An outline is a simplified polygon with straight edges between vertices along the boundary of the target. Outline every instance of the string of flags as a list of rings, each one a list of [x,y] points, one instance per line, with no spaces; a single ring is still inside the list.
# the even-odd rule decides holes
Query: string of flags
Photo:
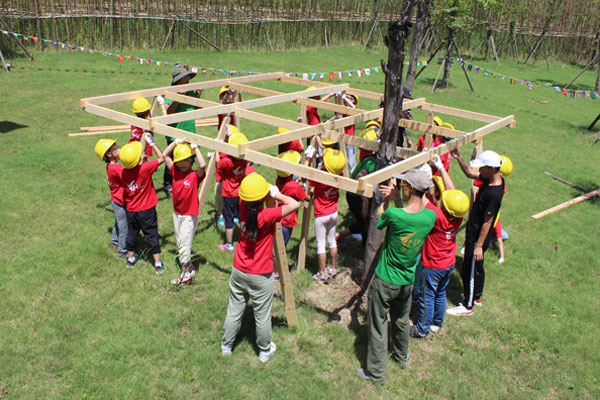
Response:
[[[162,61],[109,52],[104,52],[78,45],[74,45],[9,31],[1,29],[0,33],[36,43],[41,42],[72,52],[78,51],[93,54],[100,54],[106,56],[115,57],[118,62],[129,61],[134,61],[142,65],[147,65],[184,67],[194,73],[211,74],[220,74],[232,76],[239,75],[259,75],[265,72],[243,71],[216,68],[200,67],[174,62]],[[529,81],[495,72],[468,62],[461,58],[450,59],[451,65],[456,61],[464,66],[470,73],[474,70],[476,74],[482,73],[483,76],[506,81],[512,85],[520,85],[531,90],[535,88],[551,88],[572,99],[579,98],[583,99],[590,98],[596,101],[600,96],[600,92],[567,89],[548,83],[541,83]],[[368,76],[381,73],[381,67],[373,67],[359,69],[330,72],[315,72],[285,73],[286,76],[300,77],[306,80],[332,80]],[[417,63],[417,69],[428,66],[428,61],[423,60]],[[443,64],[443,58],[437,58],[437,65]]]

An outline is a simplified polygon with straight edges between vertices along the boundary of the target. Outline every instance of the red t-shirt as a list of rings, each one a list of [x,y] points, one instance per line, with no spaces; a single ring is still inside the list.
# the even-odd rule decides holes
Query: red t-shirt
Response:
[[[229,116],[230,118],[230,124],[233,124],[232,115],[230,114],[218,114],[218,121],[217,130],[219,130],[225,117]]]
[[[450,267],[455,264],[456,260],[455,254],[456,252],[456,234],[464,218],[449,218],[447,214],[439,208],[429,203],[425,207],[435,212],[436,216],[434,226],[427,237],[422,249],[422,253],[420,263],[427,268],[436,269],[445,269]]]
[[[198,216],[199,201],[198,192],[199,183],[203,181],[205,177],[205,173],[200,177],[198,177],[197,171],[191,169],[185,173],[183,172],[174,164],[171,169],[171,175],[173,176],[172,187],[173,188],[172,192],[173,204],[175,213],[182,215]]]
[[[306,113],[308,125],[317,125],[321,123],[319,113],[317,108],[311,106],[307,106]]]
[[[330,186],[313,181],[309,181],[309,185],[314,186],[314,211],[315,217],[319,217],[331,215],[337,211],[337,205],[339,197],[339,192],[337,188],[330,187]]]
[[[142,136],[145,131],[141,128],[131,125],[131,135],[129,141],[129,143],[135,141],[141,141]],[[146,148],[146,156],[151,158],[152,154],[152,149],[149,145]]]
[[[251,241],[246,231],[247,207],[245,201],[240,201],[240,226],[241,230],[239,239],[235,249],[233,266],[241,271],[251,274],[268,274],[273,272],[273,240],[275,231],[276,223],[282,219],[282,207],[272,208],[264,208],[259,211],[257,216],[258,234],[255,242]]]
[[[158,201],[152,178],[152,174],[158,169],[159,161],[155,159],[137,166],[131,169],[123,169],[121,181],[124,187],[126,208],[128,212],[138,212],[148,210],[156,205]]]
[[[353,125],[348,126],[344,127],[344,130],[345,134],[353,136],[355,136],[355,126]],[[343,115],[342,117],[344,118],[350,116],[348,115]]]
[[[306,194],[302,186],[292,179],[290,179],[282,184],[281,180],[279,177],[276,181],[276,185],[279,189],[281,193],[294,199],[298,201],[302,201],[306,199]],[[298,211],[294,211],[296,212],[290,214],[283,218],[281,222],[283,226],[290,228],[295,228],[298,224]],[[278,201],[278,206],[282,206],[282,203]]]
[[[359,159],[361,162],[364,158],[369,156],[375,154],[375,152],[368,150],[360,149],[359,155]]]
[[[440,155],[440,159],[442,162],[447,172],[449,172],[449,169],[451,160],[451,156],[449,152],[444,154]],[[424,135],[419,138],[417,145],[417,150],[422,151],[425,146],[425,137]],[[436,147],[444,143],[439,137],[435,136],[432,141],[430,148]],[[433,166],[431,167],[433,175],[437,176],[441,176],[441,173]]]
[[[122,165],[117,163],[107,163],[107,169],[108,185],[110,189],[111,195],[111,199],[116,203],[122,206],[125,205],[124,198],[124,188],[121,182],[121,176],[123,169]]]
[[[238,197],[239,187],[243,178],[252,172],[257,172],[254,168],[249,165],[247,160],[227,157],[220,159],[217,165],[217,171],[221,178],[222,186],[222,196],[232,198]]]
[[[303,151],[303,146],[301,142],[297,140],[296,140],[286,143],[285,144],[285,150],[283,151],[288,151],[293,150],[299,152],[301,155]]]

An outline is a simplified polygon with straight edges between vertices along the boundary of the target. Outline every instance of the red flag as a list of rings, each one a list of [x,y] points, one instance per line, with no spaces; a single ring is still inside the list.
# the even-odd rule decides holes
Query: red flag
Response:
[[[36,37],[32,37],[32,39],[36,44],[38,40],[38,38]]]
[[[335,73],[331,72],[329,74],[329,78],[330,82],[332,80],[334,80],[334,74]]]
[[[118,55],[118,62],[122,62],[123,60],[123,56],[122,55]]]

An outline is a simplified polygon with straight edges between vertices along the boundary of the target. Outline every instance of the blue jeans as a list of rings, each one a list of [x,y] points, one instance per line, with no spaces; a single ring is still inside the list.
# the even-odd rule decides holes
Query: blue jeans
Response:
[[[126,210],[125,206],[121,206],[112,200],[111,201],[115,216],[115,223],[113,227],[112,234],[112,241],[111,243],[118,247],[118,251],[121,253],[126,253],[127,251],[126,242],[128,226]]]
[[[293,231],[293,226],[292,228],[288,227],[282,225],[282,230],[284,241],[284,247],[286,246],[290,239]]]
[[[451,267],[441,270],[422,267],[423,285],[424,291],[420,303],[420,314],[418,322],[416,326],[420,334],[424,336],[429,332],[429,328],[433,324],[441,327],[443,323],[446,310],[446,290],[454,264]]]
[[[412,296],[412,302],[415,303],[420,302],[422,298],[423,286],[423,277],[422,273],[423,267],[420,262],[421,253],[416,262],[415,274],[414,276]]]

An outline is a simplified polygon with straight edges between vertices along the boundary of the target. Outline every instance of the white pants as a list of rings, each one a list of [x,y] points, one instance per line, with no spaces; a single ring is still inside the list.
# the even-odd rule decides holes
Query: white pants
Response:
[[[173,217],[175,234],[179,257],[179,261],[182,266],[191,260],[191,252],[192,244],[198,220],[198,216],[180,215],[174,212]]]
[[[336,238],[336,232],[338,216],[337,210],[336,212],[327,216],[319,217],[315,218],[315,227],[314,227],[317,244],[317,254],[322,254],[326,253],[325,246],[326,239],[330,250],[337,247]]]

